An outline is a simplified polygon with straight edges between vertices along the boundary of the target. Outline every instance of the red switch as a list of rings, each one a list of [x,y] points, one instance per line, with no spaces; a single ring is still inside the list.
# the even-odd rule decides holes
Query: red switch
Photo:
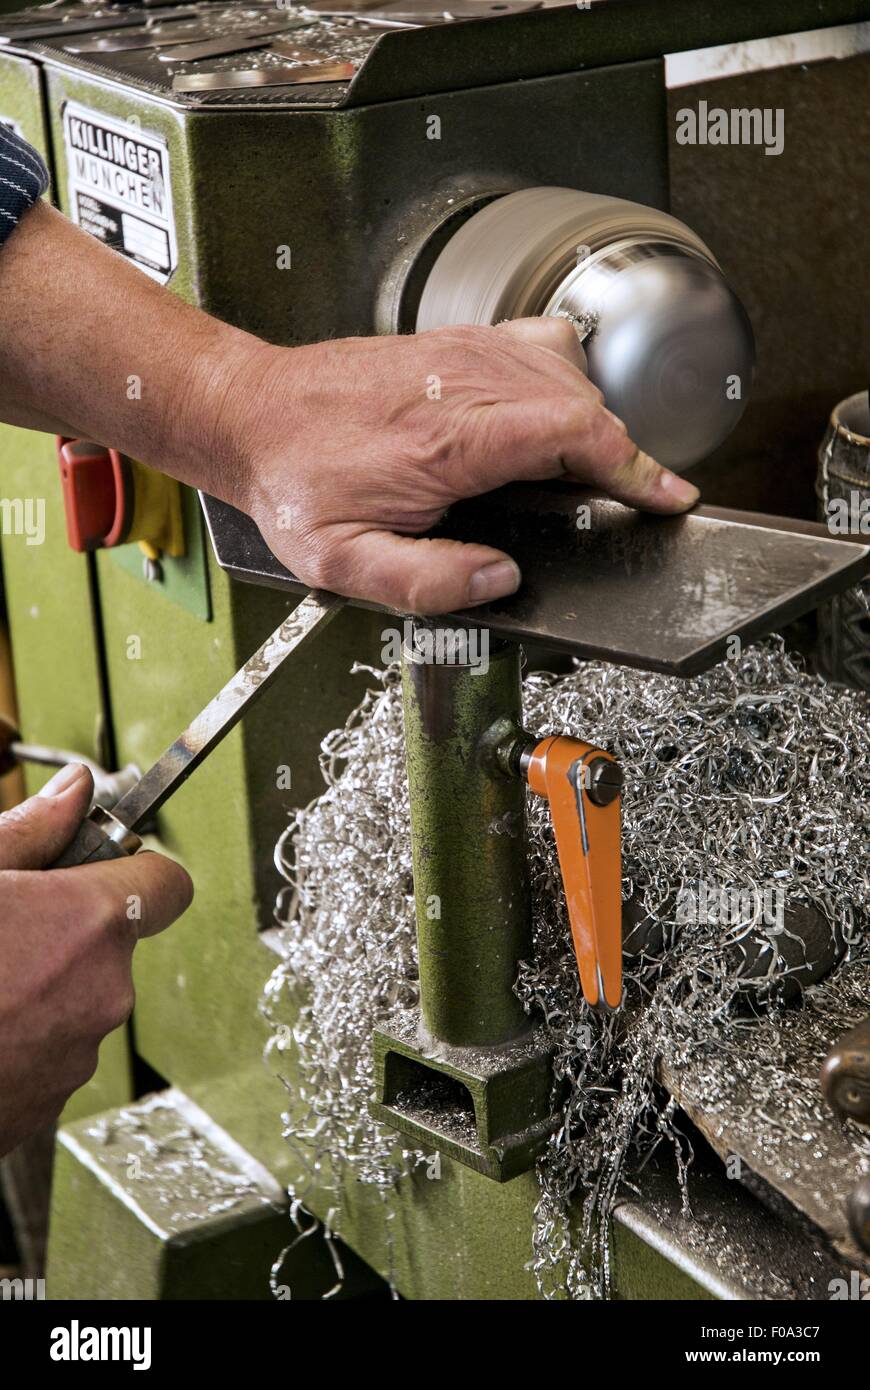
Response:
[[[57,442],[68,538],[71,548],[80,552],[115,546],[123,541],[130,528],[132,509],[132,488],[130,484],[129,467],[117,450],[109,449],[89,441],[67,439],[59,436]]]

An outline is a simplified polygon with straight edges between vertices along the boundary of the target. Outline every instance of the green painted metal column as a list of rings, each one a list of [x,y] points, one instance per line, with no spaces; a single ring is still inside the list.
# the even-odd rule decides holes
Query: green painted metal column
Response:
[[[450,664],[426,661],[406,647],[403,676],[406,750],[410,798],[423,1029],[434,1039],[455,1046],[490,1046],[510,1041],[528,1029],[530,1023],[513,991],[518,961],[531,952],[530,917],[524,841],[525,791],[522,779],[503,776],[487,757],[492,729],[520,723],[520,651],[515,644],[503,644],[478,663]]]

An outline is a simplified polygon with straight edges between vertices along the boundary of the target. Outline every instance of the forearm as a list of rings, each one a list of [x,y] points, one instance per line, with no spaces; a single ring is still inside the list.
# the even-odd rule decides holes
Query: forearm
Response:
[[[272,346],[193,309],[47,207],[39,204],[26,212],[0,251],[0,417],[95,440],[216,495],[250,514],[277,557],[305,583],[405,611],[442,613],[512,594],[521,580],[518,566],[502,551],[480,543],[413,538],[433,527],[454,502],[513,482],[568,477],[601,488],[628,504],[671,513],[693,505],[698,491],[639,450],[585,375],[575,328],[564,318],[529,319],[497,327],[453,327],[417,335],[341,339],[289,349]]]
[[[236,394],[261,353],[271,350],[255,338],[188,306],[41,202],[28,211],[0,253],[0,418],[8,422],[85,437],[117,448],[188,483],[232,500],[243,493],[244,458],[238,440],[238,410],[224,411],[224,403]]]
[[[31,409],[18,402],[6,399],[13,394],[7,383],[0,381],[0,422],[31,429],[73,437],[77,432],[69,423],[45,412]]]

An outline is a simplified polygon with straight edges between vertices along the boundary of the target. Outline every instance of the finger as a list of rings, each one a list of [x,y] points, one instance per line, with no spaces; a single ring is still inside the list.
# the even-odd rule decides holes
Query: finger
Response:
[[[498,330],[531,345],[556,353],[576,367],[586,376],[588,367],[587,358],[572,320],[562,317],[531,317],[505,321],[497,325]]]
[[[606,476],[601,483],[611,496],[629,505],[653,512],[676,513],[686,511],[696,503],[700,496],[699,489],[690,482],[662,466],[636,446],[632,446],[632,452],[629,458]]]
[[[632,441],[623,422],[601,405],[590,408],[586,401],[558,398],[550,401],[509,404],[498,408],[495,447],[490,452],[495,475],[487,484],[490,489],[510,480],[530,480],[567,474],[577,480],[599,489],[628,505],[656,512],[671,513],[683,511],[696,503],[700,495],[697,487],[659,464]]]
[[[563,456],[570,475],[601,488],[611,496],[628,505],[655,512],[670,513],[683,511],[695,504],[701,494],[695,486],[663,466],[636,445],[629,436],[623,422],[609,411],[602,407],[585,417],[586,431],[568,428],[568,448]]]
[[[112,921],[130,927],[135,938],[157,935],[181,916],[193,898],[193,885],[189,875],[177,862],[161,854],[146,851],[136,855],[56,871],[52,874],[78,880],[74,885],[70,881],[70,893],[84,894],[84,913],[88,912],[86,903],[101,899],[108,907],[105,915]]]
[[[139,938],[159,934],[180,917],[191,904],[194,893],[193,883],[187,871],[176,861],[162,854],[146,851],[130,858],[124,865],[128,872],[128,897],[138,896],[141,903],[141,915],[137,920]]]
[[[368,531],[347,542],[346,556],[336,557],[336,564],[345,560],[340,591],[349,597],[363,598],[403,612],[419,614],[442,614],[509,595],[519,587],[521,576],[517,564],[503,552],[481,544],[467,544],[446,539],[419,539],[382,531]]]
[[[41,869],[53,862],[71,841],[89,807],[93,791],[93,781],[90,771],[81,764],[71,764],[56,773],[39,793],[0,816],[0,870],[19,869]]]

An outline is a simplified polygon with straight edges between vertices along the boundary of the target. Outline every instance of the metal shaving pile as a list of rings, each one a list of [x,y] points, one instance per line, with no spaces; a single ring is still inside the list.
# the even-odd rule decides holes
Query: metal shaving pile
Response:
[[[344,729],[334,731],[324,740],[320,763],[328,790],[292,820],[276,848],[276,864],[289,886],[279,894],[275,913],[283,958],[266,986],[262,1010],[275,1026],[271,1047],[294,1054],[296,1077],[283,1079],[292,1096],[292,1126],[285,1129],[287,1140],[302,1153],[312,1177],[321,1182],[327,1165],[337,1183],[348,1166],[358,1179],[390,1189],[405,1169],[394,1134],[374,1124],[367,1113],[373,1083],[370,1041],[373,1026],[417,1002],[417,975],[413,887],[399,670],[395,668],[374,674],[381,688],[369,692]],[[286,990],[300,1009],[290,1035],[276,1006]]]
[[[177,1092],[168,1090],[99,1117],[87,1129],[86,1133],[102,1147],[101,1163],[116,1172],[120,1189],[133,1178],[141,1184],[139,1200],[167,1233],[186,1230],[192,1222],[205,1221],[249,1205],[266,1205],[282,1194],[265,1192],[259,1172],[244,1173],[184,1112]]]
[[[837,951],[853,959],[869,953],[863,935],[870,911],[870,708],[866,696],[827,685],[773,638],[689,681],[588,662],[568,676],[530,675],[525,682],[525,725],[533,733],[569,733],[609,749],[627,774],[623,802],[623,897],[639,903],[651,929],[646,950],[626,966],[626,1007],[618,1016],[601,1019],[582,1002],[547,807],[538,797],[529,799],[529,852],[533,891],[534,957],[522,964],[516,989],[526,1008],[542,1014],[553,1043],[556,1080],[565,1086],[564,1120],[538,1164],[540,1191],[532,1235],[534,1271],[541,1297],[606,1297],[610,1287],[608,1219],[622,1184],[664,1137],[673,1143],[682,1182],[691,1154],[675,1116],[676,1105],[656,1084],[658,1065],[677,1075],[689,1060],[752,1046],[756,1061],[787,1069],[780,1029],[759,1027],[758,1016],[783,1010],[783,983],[797,967],[786,962],[792,910],[806,904],[820,910]],[[276,1025],[272,1047],[293,1054],[288,1140],[306,1155],[312,1178],[322,1184],[325,1165],[337,1183],[346,1172],[389,1191],[415,1158],[396,1150],[395,1136],[370,1121],[371,1030],[414,1004],[417,990],[408,801],[403,755],[401,696],[396,670],[386,671],[347,725],[323,743],[324,794],[296,817],[279,844],[276,861],[287,882],[275,911],[285,955],[267,986],[263,1009],[274,1022],[278,997],[288,990],[301,1009],[293,1032]],[[678,903],[703,887],[738,891],[753,909],[727,924],[676,923]],[[742,949],[751,939],[770,943],[752,970],[759,986],[749,995]],[[785,922],[764,922],[760,903],[772,889],[784,894]]]

